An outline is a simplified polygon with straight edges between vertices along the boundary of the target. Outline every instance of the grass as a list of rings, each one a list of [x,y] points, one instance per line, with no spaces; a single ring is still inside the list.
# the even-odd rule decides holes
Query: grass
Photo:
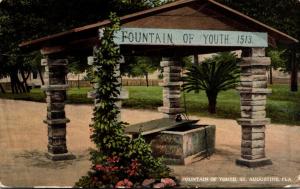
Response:
[[[282,123],[292,125],[300,125],[300,92],[289,92],[289,85],[272,85],[272,94],[268,95],[267,112],[267,117],[270,117],[273,123]],[[238,92],[235,90],[229,90],[220,93],[217,102],[217,115],[212,115],[208,114],[207,109],[208,104],[205,92],[201,91],[199,94],[191,93],[186,93],[182,94],[181,103],[184,108],[184,97],[186,100],[186,106],[188,113],[194,115],[236,119],[240,117],[240,98]],[[127,108],[144,109],[151,109],[156,110],[158,106],[162,106],[162,87],[129,86],[125,87],[129,92],[129,99],[123,101],[123,107]],[[92,100],[87,98],[86,95],[90,88],[72,88],[67,91],[68,96],[67,103],[72,104],[85,104],[94,102]],[[34,89],[28,94],[13,94],[9,93],[5,94],[0,94],[0,98],[45,102],[45,96],[40,89]]]

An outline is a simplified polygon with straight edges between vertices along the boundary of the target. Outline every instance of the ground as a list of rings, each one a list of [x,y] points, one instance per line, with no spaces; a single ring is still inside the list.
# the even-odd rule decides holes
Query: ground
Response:
[[[67,138],[68,150],[78,157],[74,160],[58,162],[52,162],[44,157],[47,145],[47,126],[41,122],[45,118],[46,112],[46,103],[41,103],[20,101],[6,100],[0,99],[0,182],[5,185],[12,186],[52,186],[56,185],[65,186],[71,186],[82,176],[86,174],[90,166],[88,149],[93,146],[89,138],[89,129],[88,125],[91,119],[92,105],[66,105],[66,112],[67,116],[71,121],[68,125],[68,133]],[[201,123],[215,124],[217,128],[216,133],[216,153],[208,159],[203,160],[186,166],[171,166],[176,176],[186,181],[198,179],[198,182],[181,182],[185,185],[210,186],[244,186],[248,185],[257,186],[283,186],[298,183],[300,184],[300,142],[299,138],[300,134],[300,126],[291,126],[275,124],[271,124],[267,126],[266,137],[266,155],[273,161],[273,165],[255,169],[251,169],[235,165],[235,159],[239,157],[240,153],[241,129],[234,119],[215,119],[204,117],[199,118]],[[161,118],[163,114],[153,111],[122,109],[122,120],[132,124],[154,119]],[[250,177],[260,177],[260,179],[274,180],[270,182],[251,182]],[[207,181],[205,177],[213,178],[218,177],[215,183]],[[249,181],[241,182],[236,182],[235,179],[239,179],[244,176]],[[229,181],[221,181],[222,177],[234,177]]]

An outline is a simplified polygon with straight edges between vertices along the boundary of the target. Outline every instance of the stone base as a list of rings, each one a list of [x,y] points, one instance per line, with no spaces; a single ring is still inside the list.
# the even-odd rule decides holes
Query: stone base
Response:
[[[185,125],[174,128],[165,130],[155,135],[149,135],[145,137],[146,141],[149,141],[154,157],[163,157],[164,162],[169,165],[186,165],[194,162],[203,159],[209,155],[213,154],[215,147],[215,131],[216,127],[213,125]]]
[[[57,154],[53,154],[48,152],[48,153],[45,154],[47,158],[53,161],[57,161],[68,160],[76,159],[76,156],[70,153]]]
[[[244,158],[240,158],[236,160],[236,164],[240,166],[248,166],[246,167],[253,168],[260,167],[268,165],[272,165],[272,161],[270,159],[266,158],[252,160],[242,159]]]

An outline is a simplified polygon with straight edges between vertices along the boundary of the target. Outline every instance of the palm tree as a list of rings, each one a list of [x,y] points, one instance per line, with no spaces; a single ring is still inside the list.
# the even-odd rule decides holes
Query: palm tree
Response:
[[[220,91],[224,91],[230,89],[235,88],[239,80],[239,69],[237,65],[237,58],[235,54],[228,52],[223,52],[216,55],[203,61],[203,63],[199,64],[193,65],[187,69],[186,75],[183,79],[184,83],[183,85],[183,89],[188,92],[193,91],[197,92],[200,90],[205,90],[208,100],[209,104],[208,109],[209,113],[213,114],[216,113],[217,96]]]

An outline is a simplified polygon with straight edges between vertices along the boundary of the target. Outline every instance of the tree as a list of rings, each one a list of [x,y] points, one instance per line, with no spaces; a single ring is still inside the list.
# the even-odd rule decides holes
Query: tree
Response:
[[[43,76],[43,66],[41,66],[41,62],[42,56],[40,52],[35,51],[31,53],[30,53],[26,59],[25,60],[26,63],[29,64],[30,68],[31,68],[31,72],[37,72],[40,78],[42,86],[43,85],[45,84]]]
[[[219,0],[223,3],[231,7],[242,12],[247,15],[256,19],[271,26],[292,36],[300,40],[299,14],[300,15],[300,0],[264,0],[266,1],[258,0],[253,0],[249,1],[241,0]],[[285,52],[287,59],[286,69],[291,75],[291,91],[297,91],[298,80],[297,79],[297,74],[299,66],[300,58],[296,56],[296,52],[295,48],[298,48],[294,45],[288,47],[282,44],[278,44],[278,47],[287,49]]]
[[[0,70],[0,77],[3,78],[1,77],[11,76],[11,81],[12,91],[15,92],[19,92],[19,90],[23,92],[27,92],[25,88],[20,81],[18,77],[16,77],[17,73],[18,73],[18,69],[16,69],[16,66],[19,62],[20,58],[14,56],[17,52],[17,51],[14,47],[13,49],[14,43],[9,40],[15,36],[8,36],[7,34],[11,32],[12,29],[13,31],[14,25],[10,22],[14,19],[13,17],[8,15],[6,10],[2,7],[5,5],[3,1],[0,5],[0,37],[2,61],[1,59],[2,68]],[[8,49],[12,49],[9,52]]]
[[[68,64],[68,68],[69,72],[73,73],[78,75],[77,84],[77,88],[80,88],[80,81],[79,74],[84,72],[88,69],[88,65],[86,59],[86,57],[80,56],[76,56],[78,57],[71,56],[73,57],[68,57],[69,62]]]
[[[145,7],[149,8],[152,7],[156,7],[166,3],[172,2],[172,0],[124,0],[126,1],[122,1],[126,4],[130,6],[128,7],[135,7],[135,9],[144,9]]]
[[[238,82],[239,74],[239,69],[237,65],[237,59],[235,54],[227,52],[219,53],[211,58],[206,59],[200,64],[193,65],[187,69],[186,76],[183,77],[184,84],[183,85],[183,89],[188,92],[193,91],[197,92],[200,90],[205,90],[207,98],[209,103],[208,108],[209,113],[213,114],[216,113],[217,97],[220,91],[224,91],[230,89],[235,88]]]
[[[11,76],[12,92],[27,92],[27,82],[28,70],[32,70],[37,68],[39,72],[41,71],[38,66],[27,67],[33,65],[29,62],[35,62],[34,59],[41,58],[38,52],[35,53],[35,57],[21,51],[18,46],[22,41],[34,39],[84,25],[108,18],[109,12],[111,11],[116,12],[120,15],[124,15],[130,13],[157,5],[158,0],[153,0],[139,1],[138,6],[132,3],[122,0],[78,0],[74,1],[60,0],[3,0],[0,5],[0,41],[2,54],[6,54],[8,58],[1,62],[5,64],[7,69],[0,70],[1,74]],[[19,73],[22,77],[19,78]],[[43,80],[41,76],[42,84]]]
[[[270,84],[273,84],[272,75],[272,68],[276,70],[280,68],[282,68],[279,70],[286,72],[286,60],[283,56],[286,50],[285,49],[283,50],[276,49],[272,49],[267,52],[267,57],[268,55],[271,59],[271,66],[269,68],[269,80]]]
[[[300,6],[300,2],[297,0],[270,0],[266,1],[256,0],[247,1],[241,0],[219,0],[223,3],[235,9],[240,11],[245,14],[254,18],[279,30],[287,33],[292,36],[299,39],[300,35],[299,20]]]
[[[134,57],[126,57],[124,65],[121,65],[122,69],[122,74],[125,75],[131,76],[133,77],[144,76],[146,80],[147,88],[149,85],[149,75],[160,68],[160,57],[146,57],[136,56]]]
[[[5,68],[4,59],[5,58],[2,53],[1,51],[1,47],[0,49],[0,79],[5,77],[6,75],[5,76],[5,71],[3,71],[7,68]],[[1,93],[5,93],[5,91],[1,83],[0,84],[0,91]]]

